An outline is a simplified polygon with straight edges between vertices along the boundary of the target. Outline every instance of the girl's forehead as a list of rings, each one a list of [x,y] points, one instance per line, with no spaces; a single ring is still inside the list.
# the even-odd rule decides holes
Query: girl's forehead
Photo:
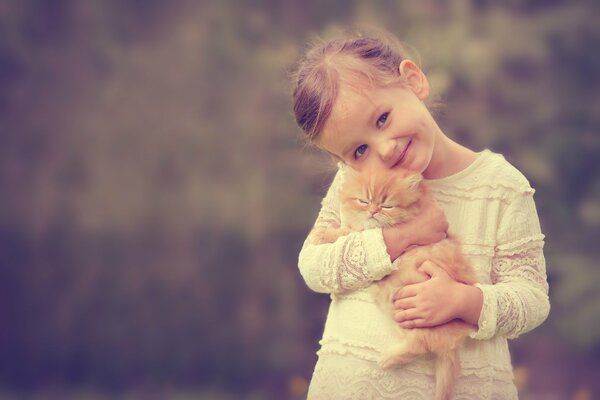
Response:
[[[336,135],[342,132],[346,132],[351,128],[356,128],[362,124],[365,124],[367,116],[376,108],[374,89],[362,89],[350,87],[341,87],[338,93],[337,98],[333,105],[331,113],[324,126],[323,133],[329,133]]]
[[[380,91],[372,87],[361,87],[358,85],[350,85],[346,84],[340,86],[337,97],[333,105],[331,113],[329,117],[325,123],[321,134],[317,140],[319,146],[343,159],[343,154],[352,143],[358,140],[361,133],[364,133],[369,123],[369,119],[376,109],[377,105],[377,99],[381,97]]]
[[[370,109],[375,108],[376,88],[362,88],[345,85],[340,87],[335,103],[333,105],[330,119],[346,120],[358,114],[365,111],[365,108]]]

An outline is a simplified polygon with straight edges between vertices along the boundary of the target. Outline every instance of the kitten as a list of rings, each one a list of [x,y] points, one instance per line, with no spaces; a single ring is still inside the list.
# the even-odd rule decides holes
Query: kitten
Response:
[[[354,231],[387,226],[406,222],[419,213],[423,203],[434,199],[419,174],[405,170],[368,172],[358,172],[348,169],[340,191],[340,228],[315,228],[311,234],[312,243],[332,243],[339,237]],[[398,329],[399,344],[384,352],[379,363],[381,367],[386,369],[410,362],[419,356],[429,353],[435,353],[436,400],[450,399],[460,367],[458,355],[458,348],[473,329],[471,325],[459,320],[454,320],[432,328]],[[447,272],[453,279],[466,284],[476,284],[476,276],[472,267],[461,253],[459,242],[455,239],[448,238],[433,244],[414,247],[408,250],[395,262],[397,269],[379,281],[373,283],[369,288],[378,306],[391,315],[393,308],[391,297],[402,286],[426,281],[430,276],[416,270],[426,260],[432,261]]]

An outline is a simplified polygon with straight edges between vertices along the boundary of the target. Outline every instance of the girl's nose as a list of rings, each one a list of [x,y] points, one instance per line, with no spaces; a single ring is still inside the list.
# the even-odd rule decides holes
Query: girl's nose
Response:
[[[395,153],[397,143],[396,140],[392,139],[387,139],[382,142],[379,147],[379,151],[381,159],[385,162],[387,162],[392,158]]]

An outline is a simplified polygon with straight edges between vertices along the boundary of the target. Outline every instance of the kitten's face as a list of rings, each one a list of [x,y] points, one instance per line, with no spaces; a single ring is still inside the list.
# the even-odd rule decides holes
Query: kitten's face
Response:
[[[356,230],[392,225],[410,220],[416,211],[416,204],[422,194],[420,183],[422,179],[420,174],[405,170],[366,170],[359,172],[348,170],[345,181],[341,189],[341,210],[342,224]]]

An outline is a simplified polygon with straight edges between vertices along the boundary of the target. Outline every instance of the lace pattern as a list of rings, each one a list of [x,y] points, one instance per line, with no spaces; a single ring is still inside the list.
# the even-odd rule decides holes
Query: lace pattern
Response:
[[[483,292],[484,301],[479,323],[479,331],[471,336],[475,339],[487,339],[496,334],[512,339],[540,325],[547,317],[550,309],[545,261],[543,253],[544,236],[541,232],[531,191],[524,191],[514,195],[507,207],[503,210],[498,228],[496,254],[492,259],[491,276],[491,285],[478,285]]]
[[[307,400],[354,400],[387,399],[428,400],[434,398],[434,392],[435,384],[433,376],[417,373],[402,369],[386,371],[379,368],[375,363],[343,356],[326,354],[319,357],[309,389]],[[517,392],[512,380],[511,372],[490,374],[484,377],[473,375],[462,375],[457,382],[454,399],[461,400],[508,400],[517,399]]]
[[[471,337],[480,339],[492,337],[495,333],[511,339],[536,327],[544,321],[549,313],[548,286],[546,275],[545,259],[542,250],[542,244],[538,242],[536,247],[508,256],[493,258],[492,263],[492,269],[491,273],[492,285],[476,285],[484,292],[484,302],[479,323],[480,330]]]
[[[515,338],[521,334],[530,330],[539,325],[547,317],[549,310],[549,304],[547,299],[548,287],[545,276],[545,261],[541,248],[528,250],[524,253],[500,258],[495,260],[492,271],[492,281],[496,283],[498,316],[496,332],[509,338]]]
[[[331,266],[336,265],[342,266],[339,268],[328,268],[322,276],[320,284],[324,287],[334,288],[336,292],[360,288],[366,283],[371,282],[373,279],[366,268],[366,253],[365,246],[359,234],[353,233],[341,242],[341,251],[329,251],[327,264]]]

